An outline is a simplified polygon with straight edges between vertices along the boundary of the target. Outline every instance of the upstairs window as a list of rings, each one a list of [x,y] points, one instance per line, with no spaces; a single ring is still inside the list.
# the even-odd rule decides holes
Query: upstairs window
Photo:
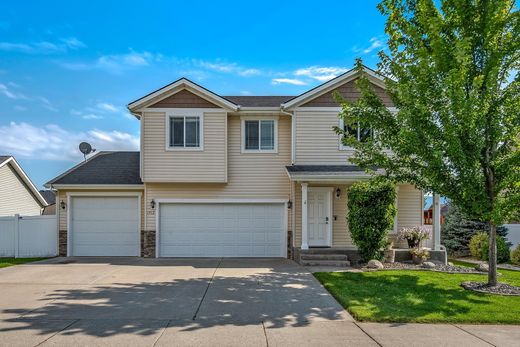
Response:
[[[176,116],[169,116],[169,147],[173,149],[201,149],[202,128],[201,123],[201,116]]]
[[[365,124],[359,122],[354,124],[346,125],[342,119],[340,121],[340,128],[344,129],[345,133],[356,138],[359,142],[366,142],[373,137],[373,133],[372,129]],[[349,147],[345,145],[341,142],[339,147],[342,149],[348,149]]]
[[[244,119],[242,123],[243,143],[242,148],[242,152],[262,152],[273,153],[277,151],[277,141],[276,137],[277,129],[277,121],[274,119]]]

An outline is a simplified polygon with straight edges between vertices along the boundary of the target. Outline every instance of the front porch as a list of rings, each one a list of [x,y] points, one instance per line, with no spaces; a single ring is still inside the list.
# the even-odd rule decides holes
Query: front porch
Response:
[[[287,171],[292,183],[292,194],[293,207],[291,212],[293,230],[292,247],[293,259],[305,265],[328,265],[337,264],[341,266],[359,263],[357,248],[351,238],[347,222],[347,190],[353,183],[363,180],[367,180],[370,176],[354,165],[330,166],[316,166],[312,165],[298,166],[287,166]],[[423,192],[408,184],[400,184],[397,188],[397,199],[396,204],[398,209],[393,228],[390,232],[390,237],[394,239],[397,261],[412,260],[406,244],[397,240],[397,232],[402,228],[423,225]],[[425,247],[430,248],[431,260],[447,263],[446,254],[440,243],[440,207],[438,195],[434,200],[434,219],[431,233],[432,237],[424,243]]]

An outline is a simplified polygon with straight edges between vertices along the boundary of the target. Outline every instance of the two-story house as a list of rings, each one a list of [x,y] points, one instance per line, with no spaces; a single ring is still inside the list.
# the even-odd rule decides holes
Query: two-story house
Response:
[[[330,248],[340,251],[355,251],[346,222],[347,211],[346,190],[355,181],[368,179],[368,175],[347,161],[353,154],[352,150],[342,145],[340,137],[332,130],[334,126],[343,126],[338,116],[340,109],[332,94],[335,90],[351,101],[360,95],[355,85],[356,72],[352,70],[298,96],[221,96],[184,78],[180,79],[129,104],[128,109],[140,120],[141,152],[101,152],[49,182],[48,186],[57,190],[57,207],[61,255],[93,256],[210,257],[284,257],[313,247]],[[423,193],[407,183],[398,186],[398,213],[393,232],[402,227],[422,224]],[[392,107],[382,79],[367,67],[366,72],[375,89],[388,106]],[[369,129],[348,129],[360,137],[371,135]]]

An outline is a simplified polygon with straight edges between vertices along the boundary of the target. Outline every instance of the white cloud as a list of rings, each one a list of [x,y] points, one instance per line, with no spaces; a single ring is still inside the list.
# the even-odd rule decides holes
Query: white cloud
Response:
[[[98,103],[97,106],[99,109],[111,112],[118,112],[119,110],[117,107],[112,104],[104,102],[100,103]]]
[[[301,76],[311,78],[319,81],[324,82],[336,77],[345,72],[349,70],[344,67],[340,67],[334,66],[330,67],[310,66],[311,67],[302,68],[295,71],[294,74],[296,76]]]
[[[14,110],[21,112],[26,111],[27,109],[26,107],[18,105],[16,105],[12,108],[14,108]]]
[[[221,73],[225,73],[236,74],[243,77],[257,76],[262,74],[261,70],[254,68],[247,68],[240,65],[236,63],[230,63],[218,61],[214,62],[205,61],[201,60],[191,60],[195,65],[204,69],[215,71]]]
[[[0,50],[5,51],[16,52],[30,54],[49,54],[62,53],[67,51],[71,49],[77,49],[86,47],[86,45],[78,39],[74,37],[68,38],[61,38],[56,42],[43,41],[27,43],[13,42],[0,42]]]
[[[377,49],[384,46],[384,36],[379,36],[375,37],[372,37],[369,41],[369,46],[365,48],[354,47],[353,50],[356,53],[368,54]]]
[[[4,95],[6,97],[10,99],[17,100],[26,100],[29,98],[28,97],[21,93],[14,91],[5,84],[1,83],[0,84],[0,95]]]
[[[81,117],[86,120],[94,120],[103,119],[104,117],[99,115],[93,114],[84,114],[86,115],[82,115]]]
[[[279,84],[283,84],[300,85],[298,86],[306,85],[307,83],[303,81],[298,79],[282,78],[275,78],[273,79],[272,80],[272,84],[276,85]]]
[[[87,62],[63,62],[59,64],[66,69],[79,71],[84,70],[92,70],[99,69],[118,74],[129,69],[149,66],[154,61],[158,61],[162,59],[162,56],[158,54],[153,54],[149,52],[136,52],[132,51],[129,53],[124,54],[104,55],[93,61]]]
[[[16,157],[30,159],[61,160],[79,160],[82,156],[78,149],[79,142],[86,141],[99,151],[104,150],[138,150],[139,146],[139,137],[128,133],[113,130],[109,131],[94,129],[84,132],[78,132],[67,130],[57,125],[50,124],[42,127],[37,127],[27,123],[20,123],[12,122],[8,125],[0,126],[0,138],[4,139],[0,143],[0,153],[7,153]]]

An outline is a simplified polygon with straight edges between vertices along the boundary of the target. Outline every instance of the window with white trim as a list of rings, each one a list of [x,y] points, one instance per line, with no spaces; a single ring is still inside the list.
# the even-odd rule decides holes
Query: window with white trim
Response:
[[[245,152],[269,152],[273,153],[277,151],[277,120],[273,119],[244,119],[242,122],[242,130],[243,134],[242,149]]]
[[[179,115],[169,116],[169,147],[175,149],[198,149],[202,148],[201,144],[202,132],[201,116],[197,115],[189,115],[183,116]]]
[[[340,119],[340,128],[344,130],[347,135],[354,136],[359,142],[365,142],[372,138],[373,132],[371,128],[359,122],[352,124],[348,125],[344,123],[343,119]],[[350,148],[341,141],[341,149],[345,149]],[[342,138],[339,139],[342,140]]]

